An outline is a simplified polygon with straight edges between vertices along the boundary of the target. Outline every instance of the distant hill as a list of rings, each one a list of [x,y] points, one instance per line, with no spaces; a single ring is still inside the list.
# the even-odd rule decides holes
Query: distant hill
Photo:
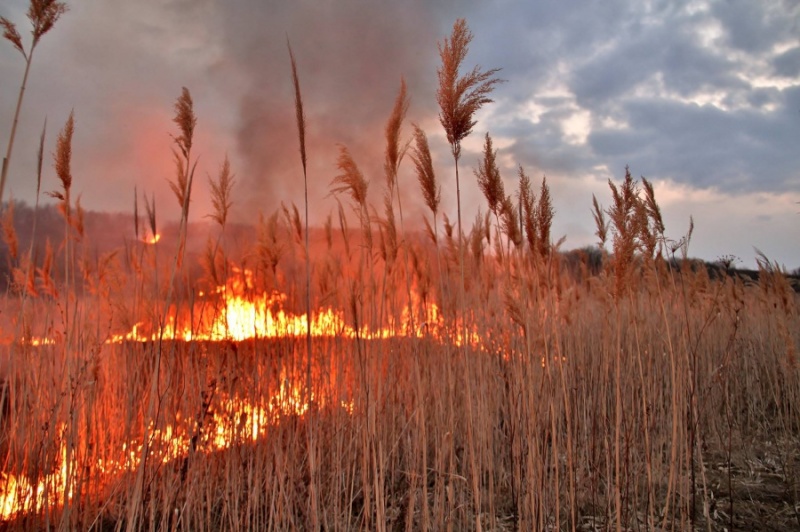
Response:
[[[35,215],[33,206],[19,201],[14,201],[13,222],[19,253],[26,254],[31,248],[32,239],[34,243],[32,252],[36,264],[40,265],[48,239],[55,250],[62,244],[65,233],[64,219],[54,204],[41,205]],[[80,244],[82,253],[99,256],[112,251],[122,249],[137,241],[133,213],[114,213],[86,211],[84,217],[84,229],[85,235]],[[209,220],[202,218],[198,221],[191,222],[187,234],[187,263],[195,274],[200,275],[199,257],[204,251],[209,236],[215,239],[219,232],[218,227]],[[561,253],[563,267],[575,276],[596,275],[602,271],[603,257],[601,250],[591,246]],[[257,224],[228,224],[225,230],[225,245],[232,256],[243,255],[257,242],[258,234]],[[705,267],[710,278],[714,280],[731,274],[751,282],[758,282],[759,270],[735,268],[735,260],[729,259],[712,262],[689,258],[693,268]],[[5,229],[0,234],[0,291],[8,291],[12,265]],[[159,246],[167,254],[176,249],[179,228],[177,222],[167,222],[163,226],[156,225],[160,236]],[[327,238],[325,228],[311,228],[311,238],[312,248],[325,245]],[[800,292],[800,268],[787,274],[795,291]],[[142,214],[139,230],[139,239],[143,240],[150,237],[150,231]],[[332,232],[335,248],[343,248],[340,230],[337,226]],[[421,232],[412,238],[426,239]],[[672,265],[679,268],[681,260],[676,260]],[[34,217],[36,222],[34,235]]]

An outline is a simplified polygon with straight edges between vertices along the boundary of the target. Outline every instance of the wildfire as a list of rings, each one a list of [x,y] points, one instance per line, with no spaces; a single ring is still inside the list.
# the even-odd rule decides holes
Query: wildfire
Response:
[[[318,308],[308,321],[305,313],[295,314],[284,309],[287,295],[277,291],[259,293],[254,291],[251,270],[234,269],[233,274],[224,285],[219,286],[211,292],[211,297],[219,298],[220,304],[215,307],[198,303],[193,315],[201,317],[194,323],[177,324],[174,316],[168,317],[162,325],[155,327],[140,323],[135,324],[129,332],[112,336],[108,341],[115,344],[124,341],[154,341],[158,339],[193,341],[218,341],[227,340],[240,341],[257,338],[305,337],[310,323],[311,336],[319,338],[328,337],[360,338],[373,340],[402,336],[422,336],[428,334],[439,337],[443,329],[443,321],[437,305],[433,303],[423,306],[418,295],[412,293],[411,306],[405,308],[399,323],[391,321],[387,326],[375,329],[363,326],[357,330],[345,322],[343,312],[332,308]],[[468,336],[471,343],[477,344],[479,339],[476,333]],[[413,311],[417,321],[412,331],[410,309]],[[461,345],[461,333],[458,333],[454,343]],[[210,319],[202,319],[210,313],[209,308],[214,312]]]
[[[424,335],[443,340],[445,327],[438,307],[434,303],[424,304],[415,293],[399,318],[388,322],[386,326],[374,329],[364,326],[357,330],[346,323],[343,312],[332,308],[318,308],[308,321],[305,313],[296,314],[286,310],[287,296],[279,292],[256,292],[250,270],[235,270],[227,282],[204,295],[189,315],[194,318],[183,320],[181,314],[173,312],[160,324],[137,323],[126,333],[112,336],[106,343],[158,340],[209,341],[260,339],[305,336],[310,322],[312,336],[375,340],[402,336],[420,337]],[[267,435],[269,428],[285,417],[306,415],[311,407],[322,408],[333,405],[352,415],[354,403],[317,396],[313,393],[308,398],[302,385],[303,379],[288,375],[283,371],[280,376],[280,384],[271,396],[245,398],[218,396],[201,427],[194,418],[179,419],[173,424],[160,427],[148,426],[148,460],[165,463],[185,458],[192,452],[212,452],[259,440]],[[82,470],[73,452],[62,443],[52,472],[36,480],[2,472],[0,488],[0,522],[25,513],[40,511],[47,506],[60,506],[71,499],[75,472]],[[116,459],[99,461],[90,465],[90,469],[101,472],[110,478],[134,471],[141,465],[144,444],[141,440],[122,444]],[[460,327],[455,327],[447,340],[460,346],[465,336]],[[54,344],[54,340],[47,338],[30,338],[27,343],[36,346]],[[475,331],[467,333],[467,341],[473,345],[481,344]],[[157,234],[146,242],[155,244],[161,236]]]
[[[67,491],[66,487],[68,474],[66,455],[66,450],[63,444],[59,454],[61,456],[60,465],[57,471],[46,476],[34,485],[25,477],[18,478],[13,475],[7,474],[2,475],[4,486],[0,488],[0,520],[6,520],[22,512],[42,507],[46,498],[46,494],[52,494],[50,497],[54,503],[64,502],[59,499],[59,494],[63,494]]]
[[[267,435],[268,428],[288,416],[305,416],[309,409],[302,387],[292,383],[284,371],[280,378],[280,386],[272,396],[262,401],[233,397],[220,397],[215,404],[205,431],[200,434],[194,422],[179,423],[159,429],[149,426],[149,458],[166,464],[187,457],[191,449],[202,452],[218,451],[249,442],[254,442]],[[2,473],[0,488],[0,521],[8,520],[24,513],[38,511],[49,505],[56,506],[61,505],[72,498],[70,475],[79,470],[78,462],[62,440],[55,471],[34,482],[25,477]],[[135,470],[141,463],[143,443],[131,442],[121,446],[118,460],[99,461],[91,468],[111,477]],[[322,408],[327,404],[327,400],[312,393],[311,402]],[[353,413],[353,402],[342,401],[338,405],[349,413]],[[60,432],[65,432],[62,425]]]

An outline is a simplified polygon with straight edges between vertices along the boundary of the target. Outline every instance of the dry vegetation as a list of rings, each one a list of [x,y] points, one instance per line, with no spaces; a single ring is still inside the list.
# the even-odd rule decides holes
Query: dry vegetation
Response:
[[[606,210],[593,201],[602,260],[596,272],[587,260],[568,265],[549,235],[554,214],[545,180],[537,188],[520,167],[518,195],[506,195],[489,134],[476,175],[489,207],[466,232],[448,220],[440,204],[440,186],[452,186],[435,173],[425,133],[417,126],[405,145],[402,127],[408,103],[403,83],[386,128],[386,189],[381,214],[367,202],[367,182],[347,148],[342,146],[332,189],[342,203],[321,231],[311,232],[293,203],[261,219],[250,245],[237,247],[227,223],[235,177],[227,159],[211,185],[217,227],[201,257],[203,276],[193,275],[185,247],[194,171],[191,148],[196,118],[187,89],[176,102],[176,176],[171,183],[180,207],[180,227],[172,241],[145,242],[159,231],[154,203],[145,196],[142,220],[136,195],[135,240],[109,253],[97,254],[83,227],[83,210],[72,198],[71,152],[72,116],[59,136],[55,153],[64,238],[46,243],[44,254],[19,248],[10,207],[4,211],[3,235],[10,251],[11,286],[2,299],[3,331],[0,407],[0,529],[204,530],[371,529],[439,530],[486,529],[746,530],[800,528],[800,405],[798,299],[786,276],[763,256],[757,283],[727,274],[714,279],[685,259],[690,237],[668,239],[651,185],[626,175],[620,183],[609,183],[614,203]],[[489,101],[496,71],[473,70],[459,82],[458,71],[471,36],[462,20],[442,46],[439,103],[456,165],[475,110]],[[299,317],[290,328],[263,333],[266,314],[253,314],[249,339],[237,340],[227,299],[233,297]],[[404,162],[417,176],[430,215],[424,235],[403,228],[400,169]],[[303,171],[306,165],[305,126],[297,65],[291,56]],[[175,324],[185,324],[195,339],[173,338]],[[203,333],[222,320],[222,338],[204,339]],[[122,338],[135,327],[146,339]],[[332,313],[340,319],[320,325],[317,319]],[[278,289],[285,299],[264,299]]]

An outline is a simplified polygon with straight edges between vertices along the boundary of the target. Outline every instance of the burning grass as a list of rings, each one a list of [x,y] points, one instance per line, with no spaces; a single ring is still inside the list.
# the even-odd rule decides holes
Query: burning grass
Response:
[[[314,247],[293,203],[262,219],[243,250],[232,246],[227,218],[234,178],[228,160],[212,185],[217,226],[198,255],[190,247],[188,215],[194,172],[191,148],[196,119],[188,89],[176,103],[176,177],[171,183],[180,208],[178,231],[161,239],[153,201],[144,196],[146,216],[141,230],[136,196],[133,240],[110,253],[95,253],[79,202],[72,203],[69,162],[72,116],[58,140],[64,241],[48,243],[42,255],[16,247],[11,260],[11,288],[1,301],[3,315],[0,402],[0,520],[4,529],[205,530],[367,529],[446,530],[477,529],[654,529],[800,527],[797,490],[800,419],[798,299],[783,272],[761,256],[757,283],[726,274],[713,279],[686,259],[690,234],[677,241],[667,239],[652,187],[631,178],[611,187],[614,204],[605,211],[594,201],[600,259],[569,264],[549,237],[553,212],[546,180],[537,190],[520,167],[520,211],[502,188],[489,135],[479,176],[493,216],[478,216],[468,234],[449,221],[439,201],[439,187],[424,131],[414,128],[414,165],[431,215],[426,236],[404,230],[400,205],[401,125],[407,105],[404,83],[387,128],[387,189],[381,216],[368,203],[368,185],[351,153],[343,146],[333,191],[347,195],[359,227],[354,231],[346,205],[340,204],[337,230],[330,216]],[[488,102],[495,71],[474,70],[471,112],[458,115],[459,94],[441,120],[460,120],[451,141],[456,164],[459,142],[472,130],[472,110]],[[461,20],[442,55],[461,42],[447,73],[455,83],[470,34]],[[291,57],[303,166],[307,157],[297,66]],[[7,243],[16,242],[10,210],[3,228]]]

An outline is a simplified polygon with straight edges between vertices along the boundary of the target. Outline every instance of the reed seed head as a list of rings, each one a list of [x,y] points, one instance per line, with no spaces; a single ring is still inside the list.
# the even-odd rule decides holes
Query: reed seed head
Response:
[[[532,186],[530,178],[526,174],[521,164],[518,170],[519,180],[520,200],[522,207],[523,226],[530,250],[534,252],[538,250],[538,232],[536,210],[536,197],[532,190]]]
[[[50,31],[60,17],[68,10],[67,5],[63,2],[52,0],[31,0],[27,15],[33,27],[32,33],[33,35],[33,46],[35,46],[43,35]]]
[[[477,178],[479,186],[486,199],[490,210],[495,216],[499,216],[505,199],[504,185],[496,161],[497,151],[493,149],[492,139],[487,132],[485,138],[483,157],[479,163],[478,169],[473,172]]]
[[[22,44],[21,37],[14,23],[4,17],[0,17],[0,24],[3,28],[3,37],[11,42],[14,47],[27,58],[24,48]]]
[[[388,185],[390,190],[393,190],[397,176],[398,169],[408,144],[402,147],[400,139],[402,131],[402,125],[409,107],[409,102],[405,80],[401,78],[401,85],[393,107],[393,111],[385,127],[386,149],[384,167]]]
[[[427,138],[424,131],[416,124],[414,126],[414,147],[411,155],[427,207],[432,211],[435,217],[438,210],[441,199],[441,190],[438,185],[433,167],[432,158]]]
[[[232,205],[231,194],[235,179],[231,171],[228,155],[226,155],[218,176],[216,181],[209,178],[209,182],[211,189],[211,196],[214,212],[209,216],[222,227],[225,227],[229,212]]]
[[[71,112],[67,121],[58,136],[56,150],[54,166],[58,177],[61,182],[63,188],[66,194],[71,189],[72,181],[71,166],[72,144],[72,139],[74,132],[74,113]]]
[[[294,91],[294,95],[296,119],[298,130],[299,148],[303,169],[305,174],[307,164],[306,153],[305,137],[306,121],[303,106],[302,97],[297,70],[296,61],[287,36],[287,47],[289,52],[292,72],[292,79]]]
[[[496,85],[502,81],[494,76],[500,69],[484,71],[478,66],[459,78],[459,71],[467,55],[469,44],[473,37],[464,19],[458,19],[454,24],[451,36],[438,45],[442,65],[437,70],[439,85],[436,98],[440,108],[440,121],[445,131],[455,159],[460,158],[461,141],[470,134],[476,122],[473,118],[474,114],[485,104],[493,101],[489,96]]]
[[[181,95],[174,104],[175,116],[173,120],[178,127],[180,135],[174,139],[180,150],[184,158],[188,159],[192,147],[194,130],[197,120],[193,110],[193,102],[189,90],[183,86]]]
[[[368,184],[349,151],[346,146],[339,145],[339,155],[337,161],[337,167],[340,173],[334,178],[331,184],[333,193],[347,193],[358,207],[363,210],[367,208],[367,192]]]

